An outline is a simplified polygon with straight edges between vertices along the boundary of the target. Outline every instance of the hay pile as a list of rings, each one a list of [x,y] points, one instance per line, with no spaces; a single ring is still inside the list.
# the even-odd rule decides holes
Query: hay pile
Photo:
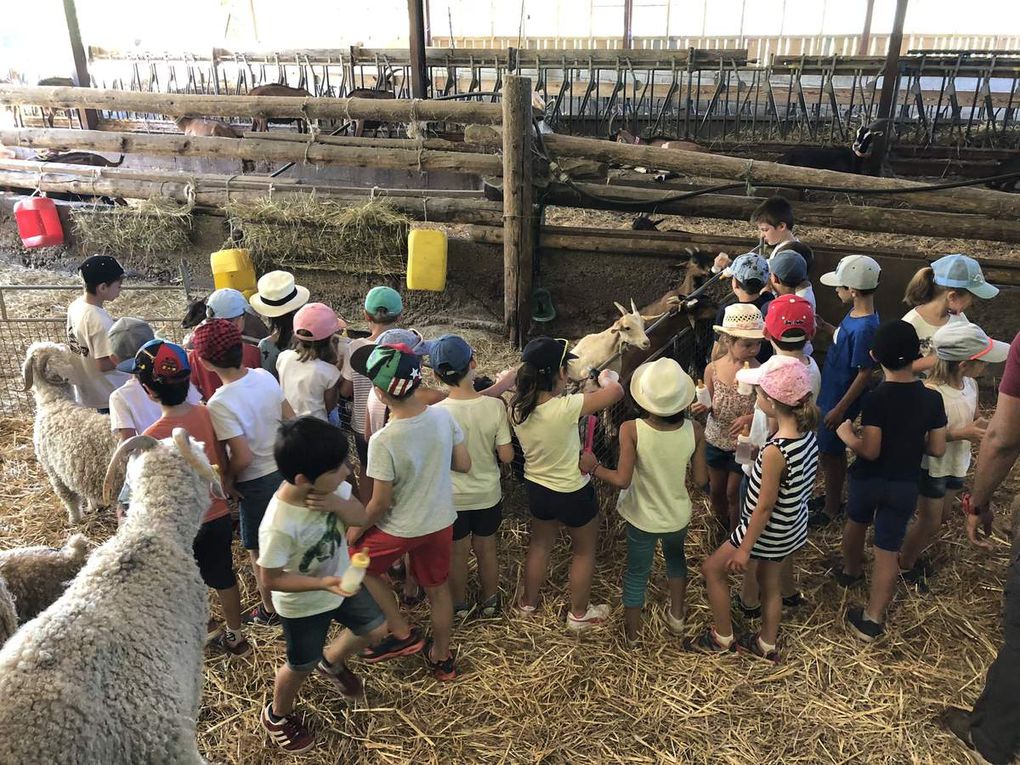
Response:
[[[70,214],[76,237],[86,252],[113,255],[121,258],[127,253],[145,255],[161,255],[178,252],[190,244],[193,221],[191,207],[168,199],[152,198],[130,206],[107,206],[77,207],[72,209]]]
[[[257,270],[261,272],[271,265],[282,267],[334,271],[356,274],[390,275],[404,273],[410,219],[382,200],[374,200],[359,206],[348,206],[335,201],[325,201],[309,196],[283,200],[264,197],[249,201],[232,201],[226,207],[232,228],[243,232],[245,245],[255,258]]]

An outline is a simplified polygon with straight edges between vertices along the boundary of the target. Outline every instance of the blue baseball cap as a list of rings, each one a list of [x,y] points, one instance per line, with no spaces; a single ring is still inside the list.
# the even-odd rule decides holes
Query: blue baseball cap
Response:
[[[407,347],[420,356],[425,354],[423,337],[417,330],[405,328],[392,328],[380,334],[376,341],[376,345],[385,346],[391,346],[402,345]]]
[[[375,317],[384,316],[397,316],[402,312],[403,308],[401,296],[397,291],[387,286],[376,286],[370,290],[366,296],[364,306],[365,312]]]
[[[117,365],[118,370],[139,375],[142,379],[161,383],[171,383],[183,381],[190,377],[191,370],[186,351],[180,346],[157,337],[144,344],[133,358]]]
[[[774,276],[779,280],[788,285],[798,285],[807,279],[807,265],[803,256],[791,250],[783,250],[774,254],[768,262],[768,266]]]
[[[967,290],[979,298],[988,299],[995,297],[999,292],[998,288],[986,282],[980,264],[973,258],[960,254],[949,254],[933,262],[931,266],[934,272],[934,280],[937,285],[949,288]]]
[[[753,279],[766,283],[769,277],[769,263],[761,255],[752,252],[737,257],[729,267],[730,274],[742,284]]]
[[[462,337],[452,334],[446,334],[424,344],[423,352],[429,356],[430,366],[434,369],[446,368],[452,371],[460,372],[467,369],[473,356],[473,349]]]
[[[206,316],[210,319],[233,319],[241,316],[246,313],[255,314],[254,310],[242,293],[237,290],[229,288],[221,288],[211,293],[206,300]]]

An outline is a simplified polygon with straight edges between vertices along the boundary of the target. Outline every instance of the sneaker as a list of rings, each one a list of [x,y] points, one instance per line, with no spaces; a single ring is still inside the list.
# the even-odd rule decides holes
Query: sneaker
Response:
[[[412,655],[421,651],[425,644],[418,629],[412,627],[407,638],[400,639],[391,634],[375,645],[365,648],[360,655],[363,661],[367,663],[375,663],[389,659]]]
[[[864,573],[855,576],[846,573],[840,565],[832,571],[832,576],[839,585],[845,588],[849,588],[854,587],[864,582]]]
[[[670,605],[667,604],[664,610],[665,612],[665,620],[667,627],[672,634],[679,636],[684,635],[685,623],[685,619],[673,616]]]
[[[448,656],[445,660],[437,661],[433,661],[431,657],[431,652],[433,644],[430,638],[423,649],[422,653],[425,663],[436,679],[442,682],[452,681],[457,678],[457,674],[454,661],[455,655],[451,648]]]
[[[834,519],[823,511],[821,509],[817,512],[809,514],[807,524],[809,528],[823,528],[829,525]]]
[[[901,569],[899,572],[901,578],[907,583],[914,586],[919,593],[926,594],[930,592],[930,587],[928,583],[928,575],[916,564],[915,567],[907,570]]]
[[[785,608],[798,608],[811,604],[803,595],[800,591],[799,591],[789,596],[783,596],[782,601]]]
[[[480,617],[486,619],[498,618],[502,613],[502,604],[500,595],[498,593],[478,604],[479,612]]]
[[[740,593],[734,593],[731,598],[731,604],[733,608],[743,614],[744,618],[755,619],[761,617],[762,610],[760,604],[756,606],[751,607],[744,604]]]
[[[927,557],[919,557],[915,564],[914,569],[918,570],[927,578],[931,578],[935,573],[936,569],[932,560]]]
[[[519,613],[523,616],[529,617],[534,615],[537,610],[537,606],[529,605],[525,604],[522,600],[518,600],[517,605],[517,609]]]
[[[234,643],[230,641],[226,631],[221,631],[210,643],[211,646],[233,657],[243,657],[249,655],[252,651],[252,647],[250,643],[242,637]]]
[[[401,596],[401,603],[407,608],[414,608],[425,600],[425,593],[419,588],[417,592],[413,595],[403,594]]]
[[[775,663],[781,661],[777,649],[766,652],[762,647],[759,637],[760,633],[753,634],[745,634],[742,638],[737,641],[738,650],[742,652],[746,652]]]
[[[272,703],[265,707],[261,716],[261,722],[273,741],[282,749],[290,753],[297,754],[305,752],[312,748],[315,738],[313,733],[307,728],[296,714],[286,716],[274,722],[270,715]]]
[[[344,696],[351,698],[358,698],[362,696],[364,691],[364,685],[361,679],[350,670],[345,663],[341,662],[338,667],[331,667],[324,660],[320,660],[316,668],[316,674],[324,678],[334,685]]]
[[[216,618],[210,618],[207,623],[207,629],[206,642],[209,643],[215,640],[223,631],[223,625]]]
[[[846,619],[849,624],[852,631],[862,640],[866,642],[873,642],[879,638],[884,632],[884,624],[874,622],[865,617],[863,607],[851,607],[847,612]]]
[[[684,641],[683,645],[684,651],[693,652],[717,654],[732,653],[736,651],[737,647],[737,641],[735,640],[727,647],[722,645],[718,640],[715,631],[713,627],[709,627],[696,638],[690,638]]]
[[[261,603],[242,615],[242,624],[258,626],[277,626],[281,624],[278,614],[274,612],[268,612]]]
[[[576,617],[568,610],[566,621],[567,628],[576,632],[584,631],[596,626],[600,625],[606,621],[610,612],[610,606],[603,604],[597,606],[589,605],[585,614],[580,617]]]
[[[473,610],[471,603],[461,603],[454,605],[454,617],[457,619],[462,621],[467,619]]]

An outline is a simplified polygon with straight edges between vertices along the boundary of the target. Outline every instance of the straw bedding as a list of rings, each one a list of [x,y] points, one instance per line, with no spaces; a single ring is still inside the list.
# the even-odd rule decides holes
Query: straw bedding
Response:
[[[298,702],[320,736],[317,747],[302,758],[289,758],[271,746],[259,726],[258,713],[270,698],[273,674],[284,653],[277,630],[259,628],[250,632],[256,651],[250,661],[207,656],[203,708],[198,724],[201,751],[212,761],[232,763],[579,763],[958,763],[967,762],[961,749],[932,722],[942,704],[973,702],[1001,638],[998,619],[1007,547],[988,558],[964,546],[958,520],[943,536],[940,570],[930,596],[899,590],[886,639],[864,648],[846,631],[841,618],[847,601],[864,593],[846,594],[825,576],[839,533],[837,528],[814,534],[800,561],[802,589],[814,605],[788,618],[781,637],[784,662],[777,666],[741,655],[715,658],[684,654],[663,624],[663,566],[656,561],[643,640],[635,650],[622,645],[618,586],[626,552],[613,514],[606,513],[593,594],[594,601],[615,604],[613,625],[580,638],[566,634],[562,625],[568,557],[565,543],[556,551],[541,610],[536,617],[469,622],[454,633],[460,679],[450,685],[434,682],[417,656],[371,667],[353,662],[367,684],[367,698],[351,704],[315,677],[308,682]],[[29,422],[0,419],[0,537],[4,546],[62,542],[67,534],[58,505],[34,460]],[[692,634],[707,622],[708,612],[697,568],[708,552],[705,500],[699,495],[687,551],[692,573],[688,630]],[[501,531],[502,581],[511,592],[518,579],[527,539],[525,521],[510,513]],[[109,517],[85,516],[83,532],[97,543],[115,530]],[[254,587],[239,553],[236,561],[246,602],[252,602]],[[416,622],[427,625],[427,606],[413,613]]]

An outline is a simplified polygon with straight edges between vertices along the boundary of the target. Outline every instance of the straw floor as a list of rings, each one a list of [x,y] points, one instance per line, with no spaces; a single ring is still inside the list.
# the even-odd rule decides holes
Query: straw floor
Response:
[[[932,722],[943,704],[973,702],[1000,639],[998,616],[1007,546],[987,557],[962,546],[959,522],[946,531],[938,558],[942,565],[930,596],[900,590],[894,607],[888,637],[874,647],[861,647],[841,621],[846,604],[862,594],[842,592],[826,575],[839,530],[814,534],[800,561],[802,587],[813,605],[788,617],[782,637],[783,662],[777,666],[744,656],[712,658],[682,653],[660,618],[664,599],[662,562],[655,564],[644,637],[636,649],[625,648],[620,635],[619,580],[625,556],[616,521],[607,521],[598,559],[593,600],[615,604],[613,625],[579,638],[566,634],[561,622],[568,559],[564,544],[556,554],[540,612],[532,620],[510,615],[492,622],[470,621],[454,633],[460,679],[447,685],[434,682],[417,656],[374,667],[353,663],[367,685],[367,698],[351,704],[315,677],[304,688],[299,704],[319,734],[318,747],[302,758],[286,757],[268,743],[258,723],[259,710],[269,701],[274,670],[284,654],[277,630],[253,630],[254,659],[229,661],[212,653],[206,657],[204,703],[198,726],[201,749],[211,761],[233,763],[631,763],[967,763],[960,748]],[[69,533],[64,516],[34,460],[29,423],[0,419],[0,545],[60,544]],[[706,623],[707,611],[697,567],[708,552],[704,500],[699,496],[688,547],[691,570],[689,633]],[[511,513],[501,530],[502,583],[509,596],[517,582],[527,538],[525,521]],[[109,518],[86,517],[82,530],[97,544],[115,530]],[[251,601],[251,576],[240,566],[246,600]],[[416,622],[427,624],[426,606],[413,613]],[[172,616],[173,593],[167,593],[167,615]]]

